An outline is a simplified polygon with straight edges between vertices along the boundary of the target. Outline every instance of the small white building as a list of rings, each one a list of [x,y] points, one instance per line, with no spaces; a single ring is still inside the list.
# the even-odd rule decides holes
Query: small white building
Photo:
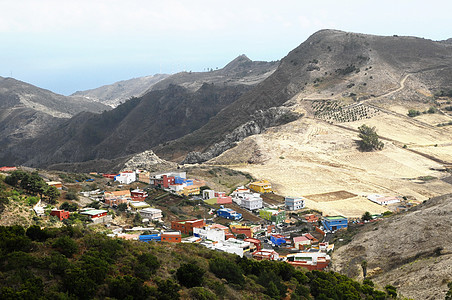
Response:
[[[232,201],[236,203],[238,205],[249,210],[253,210],[260,209],[263,207],[263,200],[260,195],[259,193],[253,193],[251,192],[247,189],[239,189],[239,188],[231,194],[232,198]]]
[[[133,171],[126,171],[122,172],[114,177],[114,181],[116,181],[122,184],[129,184],[136,181],[136,173]]]
[[[254,210],[261,209],[263,206],[263,200],[258,193],[253,193],[241,200],[241,207],[245,208],[249,210]]]
[[[368,200],[369,200],[376,203],[380,205],[385,205],[392,204],[400,202],[400,201],[397,197],[385,196],[380,195],[376,194],[372,194],[367,196]]]
[[[305,205],[305,198],[301,197],[285,197],[285,205],[288,210],[292,211],[296,210],[303,209]]]
[[[210,190],[206,189],[207,190],[203,190],[203,194],[202,195],[204,200],[207,200],[215,197],[215,192],[214,190]]]
[[[221,229],[217,228],[212,228],[209,226],[204,226],[206,227],[198,228],[194,227],[193,230],[193,234],[194,236],[202,238],[204,240],[209,240],[215,242],[224,242],[225,240],[225,231]]]
[[[140,214],[142,218],[146,218],[150,220],[151,221],[157,221],[161,222],[163,217],[162,212],[160,209],[152,208],[145,208],[138,211]]]
[[[239,240],[232,238],[229,239],[221,243],[214,244],[213,249],[220,251],[221,251],[238,255],[243,258],[244,253],[250,250],[250,242],[246,242],[242,240]]]

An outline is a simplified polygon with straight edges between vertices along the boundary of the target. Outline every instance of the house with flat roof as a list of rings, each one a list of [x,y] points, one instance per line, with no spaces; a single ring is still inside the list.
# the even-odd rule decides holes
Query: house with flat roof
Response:
[[[107,216],[108,211],[107,210],[95,209],[91,209],[89,210],[81,211],[80,214],[88,216],[92,219],[100,218],[103,217]]]
[[[203,227],[206,225],[204,219],[191,219],[189,220],[184,220],[172,221],[171,224],[171,229],[180,231],[180,232],[184,234],[191,235],[193,234],[193,228],[198,227]]]
[[[288,210],[293,211],[299,210],[305,207],[305,198],[301,197],[285,197],[285,205]]]
[[[328,231],[333,232],[339,229],[347,228],[348,226],[348,220],[346,217],[340,216],[326,216],[322,218],[322,223],[327,232]]]
[[[165,231],[160,234],[160,237],[161,241],[165,242],[176,243],[180,243],[182,240],[181,232],[179,231]]]
[[[140,210],[138,212],[144,220],[146,218],[150,220],[151,221],[157,221],[161,222],[163,217],[162,212],[162,210],[154,208],[147,207]]]
[[[61,190],[63,186],[61,182],[57,181],[49,181],[51,182],[47,182],[46,181],[47,185],[56,187],[57,189]]]
[[[59,218],[60,222],[61,221],[64,219],[68,219],[70,215],[70,212],[68,211],[60,210],[56,209],[52,209],[50,213],[51,216],[55,216]]]
[[[298,249],[302,249],[307,246],[310,246],[311,244],[311,240],[305,236],[300,236],[298,237],[294,237],[293,240],[294,247]]]
[[[249,188],[254,191],[260,193],[269,193],[273,192],[272,187],[269,181],[265,180],[261,180],[259,181],[253,182],[249,184]]]
[[[135,211],[137,211],[141,209],[148,208],[151,206],[147,203],[143,201],[130,201],[129,204],[130,208]]]
[[[114,181],[116,181],[122,184],[129,184],[136,181],[136,175],[135,171],[125,171],[118,174],[118,175],[114,177]]]
[[[242,218],[242,214],[240,213],[238,213],[234,210],[230,208],[225,208],[221,207],[223,208],[218,209],[216,213],[217,213],[217,216],[232,220],[239,220]]]
[[[208,240],[216,242],[222,242],[226,240],[225,235],[225,230],[218,228],[212,228],[212,226],[205,226],[203,227],[194,227],[193,230],[193,235],[200,238],[204,240]]]

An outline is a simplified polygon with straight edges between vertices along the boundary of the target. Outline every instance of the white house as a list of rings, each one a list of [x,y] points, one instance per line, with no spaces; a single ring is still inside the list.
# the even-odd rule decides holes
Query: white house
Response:
[[[397,197],[385,196],[380,195],[376,194],[372,194],[367,196],[368,200],[369,200],[376,203],[380,205],[385,205],[392,204],[400,202],[400,201]]]
[[[193,230],[193,234],[194,236],[202,238],[204,240],[208,240],[216,242],[224,242],[225,240],[225,231],[221,229],[217,228],[212,228],[209,226],[204,226],[206,227],[198,228],[194,227]]]
[[[221,243],[218,243],[213,245],[213,249],[220,251],[221,251],[238,255],[243,258],[244,253],[250,250],[250,242],[246,242],[242,240],[238,240],[233,238],[231,238]]]
[[[122,184],[129,184],[136,181],[136,173],[133,171],[126,171],[122,172],[114,177],[114,181],[117,181]]]
[[[138,211],[140,214],[142,218],[146,218],[152,221],[157,221],[161,222],[163,217],[162,212],[160,209],[152,208],[145,208]]]
[[[251,190],[238,188],[231,194],[232,198],[232,201],[236,203],[236,204],[249,210],[253,210],[262,208],[263,206],[263,201],[259,193],[253,193],[249,191]]]
[[[263,207],[263,200],[258,193],[253,193],[244,198],[241,202],[241,206],[249,210],[253,210],[260,209]]]
[[[304,208],[305,204],[305,198],[301,197],[285,197],[285,205],[287,209],[291,211],[298,210]]]

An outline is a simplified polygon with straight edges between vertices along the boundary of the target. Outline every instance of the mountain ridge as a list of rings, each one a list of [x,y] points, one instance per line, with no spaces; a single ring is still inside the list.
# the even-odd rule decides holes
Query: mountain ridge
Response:
[[[128,100],[133,97],[139,97],[155,84],[171,75],[165,74],[156,74],[147,76],[146,76],[119,81],[112,84],[106,85],[96,88],[83,91],[78,91],[72,94],[72,96],[82,96],[108,105],[114,108],[123,102]]]
[[[132,127],[114,124],[114,131],[103,127],[102,122],[92,121],[83,128],[76,123],[84,124],[88,117],[83,115],[80,122],[75,120],[53,130],[64,132],[64,126],[76,132],[85,132],[88,139],[92,138],[90,148],[82,149],[84,135],[79,135],[80,142],[69,142],[65,134],[51,147],[61,149],[61,155],[54,156],[55,149],[42,149],[46,154],[35,156],[24,153],[24,163],[47,165],[51,163],[71,163],[65,159],[69,156],[73,161],[120,157],[152,149],[159,156],[165,159],[179,162],[184,160],[191,151],[189,163],[206,161],[228,149],[249,135],[262,133],[269,127],[290,122],[303,115],[311,116],[313,112],[309,101],[321,100],[336,101],[345,105],[360,104],[364,102],[374,101],[372,105],[378,105],[402,95],[404,101],[428,102],[436,90],[451,87],[452,77],[452,48],[445,44],[420,38],[392,36],[388,37],[353,33],[336,30],[321,30],[312,35],[278,62],[254,62],[244,55],[238,56],[222,69],[208,72],[183,72],[164,79],[152,86],[151,91],[139,99],[166,105],[166,98],[184,94],[185,98],[205,96],[207,91],[212,98],[217,92],[235,95],[209,113],[195,126],[187,126],[187,120],[193,121],[193,109],[188,102],[175,101],[177,97],[172,99],[172,107],[166,106],[165,119],[153,125],[161,129],[152,129],[154,135],[145,135],[146,144],[141,142],[138,133],[131,131]],[[185,108],[178,112],[177,123],[189,129],[161,138],[155,131],[167,130],[173,108],[178,106],[181,102]],[[132,119],[141,120],[135,115],[134,119],[124,114],[115,112],[116,123],[133,124]],[[119,150],[117,145],[103,142],[107,137],[127,145],[124,151]],[[403,90],[399,90],[401,78],[410,74]],[[153,114],[159,110],[158,106],[147,106]],[[42,141],[27,142],[41,147]],[[210,105],[208,101],[199,106],[204,109]],[[193,102],[200,104],[200,99],[191,98]],[[142,125],[143,132],[151,132]],[[147,120],[144,124],[151,125]]]

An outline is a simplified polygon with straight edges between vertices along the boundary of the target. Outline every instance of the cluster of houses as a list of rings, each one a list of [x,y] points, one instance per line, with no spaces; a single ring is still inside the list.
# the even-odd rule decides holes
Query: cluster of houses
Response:
[[[162,231],[161,233],[141,235],[136,239],[146,242],[155,241],[161,241],[177,243],[197,243],[210,249],[235,254],[241,257],[245,256],[260,260],[282,260],[294,265],[301,266],[313,270],[322,270],[327,266],[331,259],[328,253],[334,249],[334,245],[319,242],[313,235],[306,233],[300,236],[291,237],[273,233],[274,225],[244,225],[232,222],[229,227],[218,224],[206,224],[206,220],[202,219],[191,219],[187,220],[171,221],[171,231]],[[261,240],[256,237],[265,235],[265,239],[269,241],[269,245],[286,249],[291,254],[281,255],[272,248],[263,249]],[[242,238],[238,238],[241,234]]]

